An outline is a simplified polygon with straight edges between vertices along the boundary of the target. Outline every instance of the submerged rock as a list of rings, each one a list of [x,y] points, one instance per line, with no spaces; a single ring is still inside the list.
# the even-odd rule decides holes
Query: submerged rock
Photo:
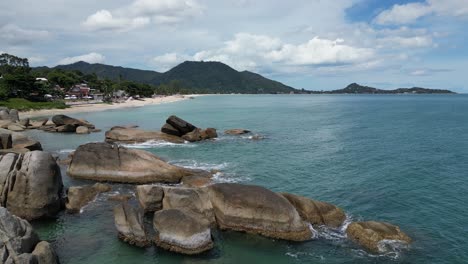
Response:
[[[259,186],[238,184],[234,183],[222,183],[212,185],[208,187],[211,191],[211,202],[213,206],[217,223],[220,228],[259,234],[269,237],[297,241],[303,241],[311,239],[312,235],[311,231],[290,202],[284,197],[269,190]]]
[[[126,203],[122,203],[114,208],[114,214],[115,226],[118,232],[119,238],[128,243],[134,245],[141,247],[145,247],[151,244],[150,240],[148,240],[146,232],[144,228],[143,221],[143,214],[139,211]]]
[[[77,186],[69,187],[67,193],[67,198],[65,206],[66,206],[67,212],[72,213],[76,213],[80,212],[81,208],[83,207],[91,201],[94,200],[99,193],[107,192],[111,190],[111,186],[106,184],[98,183],[92,185]]]
[[[401,231],[399,227],[385,222],[368,221],[366,222],[354,222],[349,225],[347,229],[347,234],[351,239],[359,244],[368,250],[374,252],[381,252],[385,251],[382,242],[389,241],[396,241],[407,244],[411,243],[411,238],[403,232]]]
[[[213,243],[211,237],[211,232],[210,228],[202,223],[197,219],[188,214],[184,211],[176,209],[168,209],[159,211],[154,214],[153,226],[157,233],[155,240],[156,245],[167,250],[188,255],[198,254],[204,252],[213,248]]]
[[[184,143],[184,139],[176,136],[157,131],[146,131],[134,128],[114,127],[105,133],[106,141],[111,143],[115,142],[132,143],[144,142],[153,140],[156,141],[164,141],[174,143]]]
[[[164,194],[164,192],[163,187],[155,185],[140,185],[136,187],[136,194],[140,205],[146,213],[147,212],[152,212],[163,209],[162,208],[162,202]]]
[[[33,151],[22,154],[6,154],[0,157],[0,205],[5,207],[12,213],[22,218],[29,220],[55,216],[61,208],[62,204],[62,191],[63,187],[60,169],[52,155],[46,152],[38,151]]]
[[[0,258],[3,263],[27,263],[50,264],[58,263],[57,258],[55,253],[48,243],[44,241],[41,242],[31,226],[27,221],[12,214],[4,207],[0,207]]]
[[[226,130],[225,129],[224,134],[233,135],[239,135],[246,134],[251,132],[250,130],[242,129],[228,129],[230,130]]]
[[[209,226],[214,226],[216,221],[214,216],[213,209],[208,191],[208,189],[204,188],[191,188],[169,187],[164,187],[163,209],[177,209],[181,210],[197,219],[201,224]]]
[[[312,200],[308,198],[292,194],[286,193],[281,193],[296,209],[304,221],[306,221],[314,225],[324,225],[335,228],[341,226],[345,220],[346,216],[343,210],[334,205],[324,202]]]
[[[151,153],[143,150],[135,149],[129,149],[105,143],[90,143],[79,146],[74,154],[70,165],[67,172],[70,177],[100,181],[107,181],[127,183],[151,183],[156,182],[179,183],[183,176],[202,175],[209,177],[209,172],[196,170],[187,169],[169,164],[163,161]]]

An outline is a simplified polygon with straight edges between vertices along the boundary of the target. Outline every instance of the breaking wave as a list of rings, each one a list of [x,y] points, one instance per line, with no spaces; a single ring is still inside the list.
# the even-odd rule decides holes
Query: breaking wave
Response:
[[[120,144],[120,146],[127,147],[127,148],[144,149],[154,148],[163,147],[196,147],[196,145],[187,142],[183,143],[173,143],[165,141],[155,140],[151,140],[144,142],[140,143],[124,144]]]
[[[182,160],[172,161],[168,163],[190,169],[196,169],[214,172],[212,179],[215,183],[221,183],[225,182],[230,183],[245,182],[252,180],[248,177],[244,176],[240,176],[234,172],[232,172],[233,166],[232,164],[227,162],[219,163],[209,163],[199,162],[194,160],[190,160],[186,159],[187,160]]]

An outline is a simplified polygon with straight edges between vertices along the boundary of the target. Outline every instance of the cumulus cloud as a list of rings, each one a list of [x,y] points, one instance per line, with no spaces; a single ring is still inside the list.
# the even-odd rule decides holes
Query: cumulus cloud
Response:
[[[71,64],[77,62],[82,61],[90,63],[100,63],[104,62],[105,58],[103,55],[98,53],[93,52],[91,53],[82,55],[71,57],[67,57],[59,61],[58,64],[61,65]]]
[[[30,44],[36,41],[44,40],[50,37],[52,35],[48,31],[42,30],[37,30],[25,29],[13,24],[7,24],[0,28],[0,43],[4,43],[14,45],[19,45]]]
[[[154,57],[151,62],[151,64],[155,65],[158,71],[166,71],[180,63],[187,60],[191,60],[194,58],[188,55],[173,53],[167,53],[162,55]]]
[[[404,70],[405,72],[411,76],[430,76],[434,75],[438,73],[445,72],[449,72],[453,70],[449,69],[442,69],[424,68],[420,68],[416,69],[408,69]]]
[[[426,2],[420,3],[419,2],[404,4],[401,5],[397,4],[391,8],[380,13],[374,20],[375,23],[383,25],[394,24],[406,24],[411,23],[422,17],[432,14],[443,16],[454,16],[456,17],[468,15],[468,0],[427,0]]]
[[[421,35],[423,36],[401,37],[402,36],[385,37],[378,40],[381,45],[386,47],[397,48],[395,49],[402,48],[419,48],[432,47],[437,45],[433,43],[433,40],[431,36],[425,35]]]
[[[160,0],[156,1],[150,0],[136,0],[131,4],[113,11],[105,10],[101,10],[87,17],[87,19],[81,24],[86,28],[90,30],[109,30],[126,31],[145,26],[151,23],[160,24],[175,24],[201,13],[202,7],[194,0]]]

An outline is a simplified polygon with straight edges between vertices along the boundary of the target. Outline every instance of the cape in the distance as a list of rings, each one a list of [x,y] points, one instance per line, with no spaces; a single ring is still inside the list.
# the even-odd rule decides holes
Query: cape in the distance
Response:
[[[64,65],[59,65],[51,69],[74,70],[80,71],[85,74],[95,74],[100,78],[107,78],[115,81],[121,79],[151,85],[160,85],[175,80],[181,82],[187,89],[197,91],[201,90],[205,93],[218,93],[227,94],[231,93],[252,94],[279,94],[283,93],[322,94],[451,94],[455,92],[444,89],[431,89],[418,87],[408,88],[399,88],[392,90],[387,90],[365,86],[353,83],[342,89],[328,91],[324,90],[320,91],[316,91],[301,89],[296,89],[283,83],[266,78],[259,74],[248,71],[238,71],[225,64],[220,62],[202,61],[186,61],[163,73],[149,70],[144,70],[101,64],[97,63],[93,64],[81,61],[72,64]],[[37,67],[36,70],[43,70],[48,69],[48,67]]]

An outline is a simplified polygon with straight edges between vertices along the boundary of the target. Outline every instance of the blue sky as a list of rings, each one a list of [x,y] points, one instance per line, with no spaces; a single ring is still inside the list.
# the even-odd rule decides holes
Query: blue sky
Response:
[[[419,86],[433,88],[444,88],[468,93],[468,40],[468,0],[427,0],[413,1],[391,0],[293,0],[285,1],[263,0],[88,0],[74,1],[52,0],[1,0],[0,5],[0,52],[5,52],[28,58],[33,66],[67,64],[82,60],[92,63],[100,63],[161,71],[165,71],[185,60],[221,61],[238,70],[250,70],[298,88],[317,90],[340,89],[352,82],[383,88]]]

